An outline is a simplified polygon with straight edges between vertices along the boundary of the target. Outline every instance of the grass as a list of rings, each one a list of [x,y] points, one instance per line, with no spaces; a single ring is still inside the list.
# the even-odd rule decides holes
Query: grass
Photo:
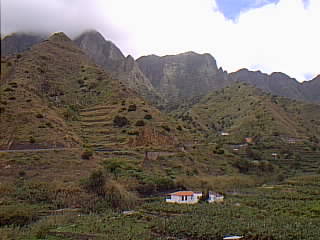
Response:
[[[60,239],[68,239],[67,236],[79,237],[91,235],[95,239],[104,239],[107,235],[109,239],[162,239],[166,238],[215,239],[221,239],[223,236],[233,234],[245,236],[245,239],[255,239],[259,240],[268,239],[306,239],[310,240],[318,239],[319,233],[318,223],[320,219],[319,208],[319,174],[288,179],[280,185],[264,185],[260,187],[241,187],[238,192],[227,193],[224,203],[216,204],[181,205],[173,204],[166,204],[163,199],[138,206],[132,214],[126,215],[107,208],[98,214],[48,216],[25,228],[20,228],[12,226],[1,227],[0,231],[3,236],[15,236],[15,239],[34,239],[38,236],[43,236],[47,238],[60,235]]]

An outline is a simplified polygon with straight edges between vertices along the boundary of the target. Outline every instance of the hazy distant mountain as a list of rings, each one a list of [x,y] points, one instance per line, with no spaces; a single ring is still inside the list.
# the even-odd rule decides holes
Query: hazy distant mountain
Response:
[[[82,34],[73,41],[80,47],[80,48],[84,50],[87,55],[96,63],[101,66],[115,77],[126,83],[126,85],[135,90],[143,96],[152,101],[160,101],[160,97],[154,89],[148,78],[146,78],[139,68],[138,64],[135,61],[132,56],[125,57],[117,46],[110,41],[105,40],[103,36],[99,32],[93,31],[89,31]]]
[[[302,87],[302,89],[308,101],[320,103],[320,75],[316,76],[318,77],[313,78],[315,79],[309,81],[303,82]]]
[[[167,102],[176,104],[184,100],[188,100],[193,97],[203,95],[212,90],[220,89],[231,84],[233,81],[245,82],[272,94],[305,101],[320,103],[320,83],[319,76],[308,82],[300,83],[295,79],[283,73],[273,73],[269,75],[258,71],[250,71],[247,69],[242,69],[236,72],[230,74],[218,68],[215,59],[209,54],[199,54],[192,52],[188,52],[180,54],[161,57],[154,55],[144,56],[135,61],[131,55],[125,57],[119,48],[110,41],[105,40],[101,34],[95,31],[88,31],[77,37],[74,41],[95,63],[101,66],[106,70],[111,73],[113,77],[123,81],[129,87],[135,90],[141,95],[150,100],[158,105]],[[20,33],[16,33],[5,37],[1,41],[1,55],[4,56],[17,54],[46,39],[40,35]]]
[[[192,52],[187,52],[180,54],[161,57],[152,55],[142,57],[137,60],[140,68],[143,72],[150,80],[154,87],[167,99],[172,102],[183,99],[186,99],[191,97],[208,93],[210,90],[223,88],[229,84],[228,74],[221,69],[218,69],[215,59],[209,54],[199,54]]]
[[[294,99],[301,100],[306,100],[303,91],[302,93],[301,85],[296,79],[292,78],[283,73],[273,73],[270,75],[262,73],[259,71],[252,72],[247,69],[242,69],[238,71],[230,74],[230,78],[235,81],[245,82],[257,87],[261,89],[274,95],[282,96]]]
[[[34,34],[22,33],[13,33],[13,34],[6,36],[2,39],[1,40],[1,56],[13,55],[22,52],[26,50],[35,44],[40,42],[44,40],[46,38],[45,37],[38,35]]]

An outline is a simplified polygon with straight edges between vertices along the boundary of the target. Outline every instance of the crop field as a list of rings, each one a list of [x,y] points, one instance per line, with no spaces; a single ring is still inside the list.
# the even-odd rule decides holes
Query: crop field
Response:
[[[236,192],[225,193],[226,197],[223,203],[208,204],[204,203],[193,205],[166,204],[163,198],[148,199],[141,202],[129,212],[117,211],[106,206],[95,212],[85,212],[80,209],[76,211],[55,212],[45,216],[33,216],[38,220],[26,225],[8,225],[0,227],[0,233],[1,239],[109,239],[172,239],[219,240],[228,235],[237,235],[244,236],[246,240],[252,239],[261,240],[318,240],[320,235],[320,175],[294,177],[287,180],[280,185],[263,185],[259,187],[244,188]],[[1,207],[2,221],[9,210]],[[28,208],[24,208],[20,214],[27,214]]]

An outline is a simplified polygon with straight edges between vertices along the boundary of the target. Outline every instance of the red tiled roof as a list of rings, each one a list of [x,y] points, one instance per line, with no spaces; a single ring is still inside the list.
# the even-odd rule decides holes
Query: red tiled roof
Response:
[[[195,193],[191,191],[177,191],[179,192],[172,193],[169,195],[182,196],[191,196]]]

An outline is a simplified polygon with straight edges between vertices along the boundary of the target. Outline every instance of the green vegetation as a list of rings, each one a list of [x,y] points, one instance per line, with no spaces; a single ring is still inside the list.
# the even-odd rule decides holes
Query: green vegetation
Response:
[[[99,214],[70,213],[56,214],[42,218],[34,223],[23,228],[12,225],[2,226],[0,230],[1,236],[5,236],[9,239],[39,239],[43,238],[54,239],[63,239],[87,237],[98,239],[145,239],[181,238],[198,239],[220,239],[224,236],[233,234],[245,236],[246,240],[252,239],[261,240],[269,239],[290,240],[316,240],[320,234],[318,224],[320,220],[319,204],[320,182],[320,175],[297,177],[289,179],[280,185],[266,185],[256,188],[242,188],[235,192],[227,194],[224,203],[210,204],[205,203],[193,205],[166,204],[163,199],[142,204],[130,209],[136,209],[132,213],[124,214],[112,209],[116,208],[107,205],[99,211]],[[109,187],[108,192],[116,192],[115,187]],[[124,202],[123,196],[114,202]],[[26,213],[20,214],[30,217],[30,212]],[[2,213],[9,208],[3,208]],[[10,216],[14,215],[10,211]]]
[[[0,236],[6,239],[132,239],[220,239],[225,235],[234,234],[246,236],[246,240],[287,239],[316,239],[319,235],[319,181],[320,137],[319,106],[272,96],[243,84],[236,84],[193,101],[168,114],[161,112],[94,64],[76,47],[62,36],[56,36],[21,54],[18,62],[14,56],[1,61],[0,112],[3,117],[0,127],[0,149],[31,149],[25,152],[0,152]],[[202,204],[190,206],[164,204],[165,192],[188,189],[197,191],[212,190],[225,194],[227,200],[222,204]],[[124,209],[136,211],[123,214]]]

